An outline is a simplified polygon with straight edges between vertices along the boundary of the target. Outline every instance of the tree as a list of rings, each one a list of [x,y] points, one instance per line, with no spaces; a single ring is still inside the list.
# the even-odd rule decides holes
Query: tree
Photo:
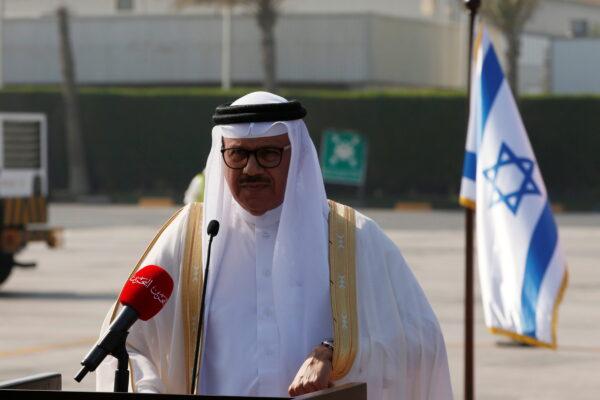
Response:
[[[518,97],[518,60],[520,55],[521,41],[521,35],[524,29],[525,24],[532,15],[539,3],[539,0],[486,0],[482,2],[481,13],[484,19],[499,29],[508,45],[505,53],[508,65],[507,72],[507,80],[515,96]]]
[[[79,101],[77,91],[75,67],[71,40],[68,10],[64,7],[59,7],[57,11],[60,51],[61,70],[63,78],[62,90],[65,107],[66,126],[68,158],[69,184],[69,192],[74,197],[83,196],[89,194],[90,187],[87,172],[87,164],[80,120],[80,116]]]
[[[274,29],[277,21],[279,0],[177,0],[178,6],[209,4],[219,5],[224,8],[230,8],[237,5],[244,5],[253,9],[261,34],[261,47],[263,71],[263,85],[266,90],[273,92],[277,91],[276,66],[276,47]]]

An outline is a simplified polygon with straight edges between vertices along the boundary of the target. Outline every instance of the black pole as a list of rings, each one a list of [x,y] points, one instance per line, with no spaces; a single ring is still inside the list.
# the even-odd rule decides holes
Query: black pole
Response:
[[[69,180],[68,187],[70,194],[75,197],[89,194],[90,185],[87,170],[87,162],[82,133],[81,122],[80,102],[78,96],[76,79],[75,62],[71,37],[71,30],[69,13],[66,7],[61,7],[57,10],[59,34],[61,70],[63,82],[62,89],[65,111],[65,120],[67,153],[68,163],[68,176]]]
[[[465,358],[464,395],[465,400],[473,400],[475,391],[474,370],[474,261],[474,210],[470,208],[466,208],[465,213],[465,278],[465,345],[464,354]],[[467,109],[470,110],[471,88],[471,79],[474,29],[477,13],[481,4],[481,0],[464,0],[465,5],[469,12],[468,55],[467,90]]]
[[[129,357],[128,353],[126,349],[126,339],[128,332],[124,332],[126,333],[122,336],[122,341],[118,348],[113,351],[112,355],[117,358],[118,362],[118,366],[115,372],[114,381],[114,392],[119,393],[124,393],[128,392],[129,376],[129,369],[128,371],[129,363]]]
[[[204,317],[205,303],[207,288],[207,284],[209,277],[209,271],[211,250],[213,238],[216,236],[219,230],[219,223],[215,220],[211,220],[208,225],[207,229],[207,233],[209,236],[209,240],[203,286],[197,332],[192,378],[192,382],[190,390],[190,394],[194,395],[198,389],[197,385],[198,375],[198,364],[200,352],[202,332],[202,328]]]

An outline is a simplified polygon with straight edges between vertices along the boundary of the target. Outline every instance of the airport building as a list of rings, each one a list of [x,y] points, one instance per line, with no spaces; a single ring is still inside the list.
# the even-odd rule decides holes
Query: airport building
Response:
[[[36,84],[60,82],[58,34],[55,14],[57,7],[64,5],[70,9],[72,33],[78,80],[84,84],[189,84],[218,85],[222,79],[223,25],[222,10],[214,6],[188,6],[177,0],[1,0],[2,40],[1,74],[4,84]],[[465,86],[467,19],[460,0],[282,0],[276,30],[277,78],[285,85],[328,85],[340,87],[391,86],[425,87],[459,89]],[[526,26],[519,65],[520,87],[523,92],[536,93],[550,92],[559,93],[600,92],[600,79],[595,73],[600,65],[600,0],[543,0]],[[232,10],[231,37],[231,79],[234,85],[256,84],[261,81],[260,31],[248,7],[236,7]],[[501,34],[491,31],[501,57],[505,49]]]

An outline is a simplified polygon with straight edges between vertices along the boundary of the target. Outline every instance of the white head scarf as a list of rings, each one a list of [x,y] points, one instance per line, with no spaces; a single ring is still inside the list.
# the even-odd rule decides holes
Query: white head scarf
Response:
[[[291,159],[273,256],[273,279],[275,308],[284,360],[289,361],[292,377],[306,357],[309,351],[323,339],[331,335],[332,329],[329,288],[327,215],[329,210],[316,150],[303,120],[245,123],[214,126],[212,133],[212,146],[206,166],[206,184],[204,204],[203,239],[203,259],[205,264],[208,239],[206,232],[208,222],[214,219],[220,222],[220,231],[214,241],[211,258],[211,268],[206,298],[210,300],[214,280],[225,251],[234,252],[236,244],[226,242],[235,211],[234,200],[224,177],[224,166],[221,153],[222,138],[256,138],[288,134],[291,145]],[[240,98],[231,105],[237,105],[281,103],[287,102],[285,98],[266,92],[254,92]]]

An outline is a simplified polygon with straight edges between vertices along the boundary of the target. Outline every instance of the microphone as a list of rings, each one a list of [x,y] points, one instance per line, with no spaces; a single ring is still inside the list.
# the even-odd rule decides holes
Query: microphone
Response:
[[[95,370],[107,355],[119,350],[118,347],[124,345],[126,336],[130,327],[139,319],[146,321],[155,316],[167,302],[173,290],[173,281],[168,272],[156,265],[148,265],[137,271],[125,284],[119,297],[119,302],[123,305],[122,309],[113,321],[104,335],[89,352],[81,363],[82,368],[74,379],[80,383],[87,373]]]
[[[208,225],[207,230],[207,234],[212,237],[211,238],[217,235],[219,230],[220,225],[218,221],[214,220],[211,220]]]
[[[201,305],[198,323],[198,327],[196,341],[193,372],[192,375],[192,381],[190,393],[195,395],[198,370],[198,362],[200,346],[200,341],[204,316],[205,302],[209,272],[211,250],[213,238],[217,235],[220,227],[219,222],[215,220],[211,220],[207,227],[207,233],[210,237],[208,246],[206,264],[201,301]]]

